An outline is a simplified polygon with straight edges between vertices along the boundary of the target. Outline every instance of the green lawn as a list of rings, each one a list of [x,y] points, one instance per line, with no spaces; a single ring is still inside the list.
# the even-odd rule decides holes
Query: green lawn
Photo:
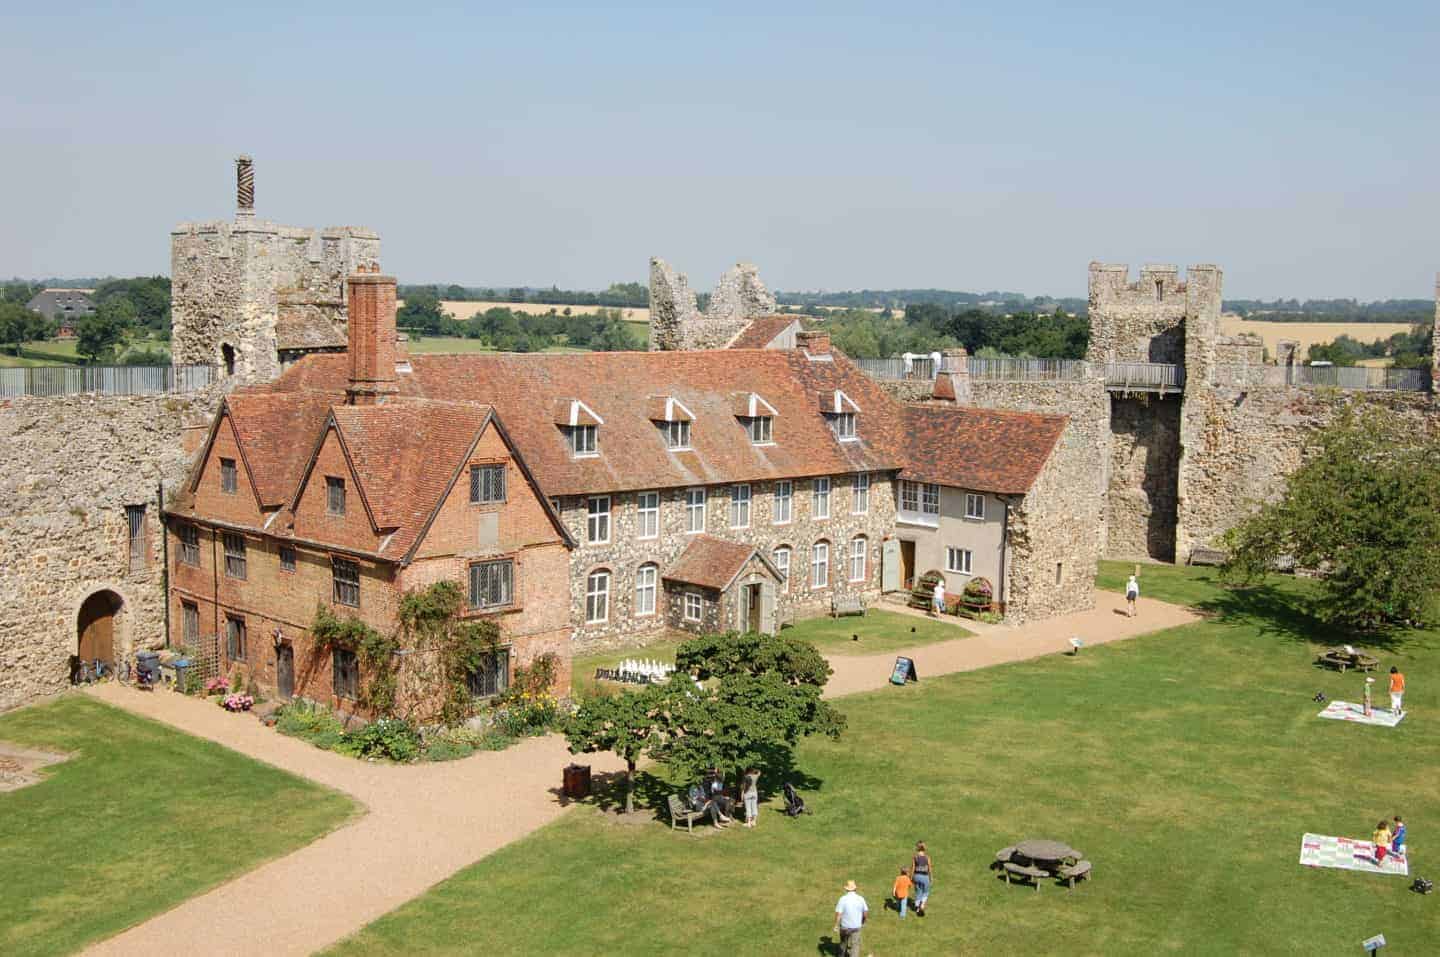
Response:
[[[1410,825],[1418,874],[1429,875],[1440,817],[1440,743],[1431,726],[1440,705],[1440,633],[1431,631],[1365,643],[1409,673],[1408,720],[1393,730],[1316,719],[1315,691],[1356,700],[1358,679],[1316,669],[1311,634],[1330,636],[1302,613],[1307,583],[1279,578],[1246,592],[1224,591],[1207,570],[1146,567],[1141,577],[1148,596],[1183,598],[1212,614],[1203,622],[1069,656],[1057,655],[843,699],[850,727],[842,741],[805,742],[791,774],[816,814],[791,821],[770,810],[757,830],[673,834],[665,824],[621,825],[600,810],[582,809],[465,870],[336,947],[335,953],[666,954],[685,953],[829,954],[833,905],[846,878],[855,878],[872,906],[864,953],[1305,954],[1358,953],[1361,939],[1384,931],[1394,955],[1431,953],[1440,933],[1440,909],[1400,878],[1301,867],[1296,860],[1304,831],[1366,837],[1377,819],[1403,813]],[[997,849],[1032,835],[1063,838],[1095,862],[1094,879],[1072,891],[1049,884],[1039,892],[1003,884],[987,867]],[[901,922],[882,907],[891,881],[917,838],[927,840],[937,863],[930,915]],[[648,807],[672,786],[641,775]],[[1116,587],[1129,566],[1105,566],[1101,583]]]
[[[69,953],[109,936],[325,834],[358,810],[348,798],[199,738],[192,737],[76,694],[0,716],[0,740],[38,749],[71,753],[70,760],[48,767],[46,780],[0,797],[0,953],[36,955]]]

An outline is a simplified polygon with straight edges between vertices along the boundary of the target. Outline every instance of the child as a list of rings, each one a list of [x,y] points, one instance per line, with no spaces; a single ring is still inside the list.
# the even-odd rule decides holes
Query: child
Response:
[[[897,902],[900,918],[904,919],[906,915],[908,900],[912,884],[907,868],[902,867],[893,885],[892,892]]]
[[[1136,616],[1136,604],[1139,593],[1139,589],[1137,577],[1132,574],[1127,581],[1125,594],[1128,607],[1128,612],[1130,617]]]
[[[1391,834],[1387,822],[1383,819],[1378,823],[1372,839],[1374,846],[1374,854],[1377,865],[1383,863],[1385,857],[1391,841]]]
[[[1403,673],[1399,672],[1398,667],[1392,666],[1389,675],[1389,689],[1391,704],[1391,710],[1394,715],[1399,716],[1403,714],[1402,701],[1405,688],[1405,679]]]
[[[1400,815],[1395,815],[1391,851],[1392,855],[1398,858],[1404,858],[1406,850],[1406,827]]]

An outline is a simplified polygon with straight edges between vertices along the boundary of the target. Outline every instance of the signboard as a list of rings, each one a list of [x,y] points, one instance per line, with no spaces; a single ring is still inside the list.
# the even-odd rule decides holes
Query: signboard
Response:
[[[896,685],[903,685],[909,682],[918,682],[918,674],[915,664],[912,659],[901,656],[896,659],[890,682]]]
[[[1362,941],[1362,947],[1367,952],[1374,952],[1386,945],[1386,940],[1383,934],[1379,934]]]

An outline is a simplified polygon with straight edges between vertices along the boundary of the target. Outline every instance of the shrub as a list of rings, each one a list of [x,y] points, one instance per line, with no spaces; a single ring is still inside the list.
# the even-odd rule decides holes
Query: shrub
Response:
[[[401,718],[381,718],[354,731],[345,732],[336,750],[345,753],[368,758],[381,757],[400,762],[412,761],[419,756],[421,746],[419,733],[411,723]]]
[[[227,694],[229,690],[228,680],[222,676],[217,676],[207,680],[204,685],[204,692],[207,696],[219,694]]]
[[[974,604],[987,604],[993,600],[993,587],[989,580],[983,577],[974,577],[967,583],[962,593],[965,601]]]
[[[466,757],[474,753],[480,737],[479,733],[466,727],[450,728],[441,727],[424,733],[423,737],[424,755],[428,761],[447,761]]]
[[[221,702],[221,706],[228,711],[235,712],[249,711],[254,706],[254,698],[248,694],[229,694]]]
[[[342,741],[344,733],[341,723],[329,710],[298,699],[286,706],[277,713],[276,729],[282,733],[308,741],[318,747],[329,750],[335,749]]]

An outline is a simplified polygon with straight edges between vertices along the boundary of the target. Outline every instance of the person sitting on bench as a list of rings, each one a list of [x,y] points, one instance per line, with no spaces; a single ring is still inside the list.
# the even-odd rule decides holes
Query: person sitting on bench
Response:
[[[711,768],[706,787],[709,798],[718,806],[721,816],[727,822],[733,817],[734,801],[725,794],[723,777],[718,768]]]
[[[718,829],[726,827],[728,823],[728,818],[724,817],[715,802],[707,799],[701,785],[690,785],[687,794],[687,799],[691,809],[708,815],[713,825]]]

